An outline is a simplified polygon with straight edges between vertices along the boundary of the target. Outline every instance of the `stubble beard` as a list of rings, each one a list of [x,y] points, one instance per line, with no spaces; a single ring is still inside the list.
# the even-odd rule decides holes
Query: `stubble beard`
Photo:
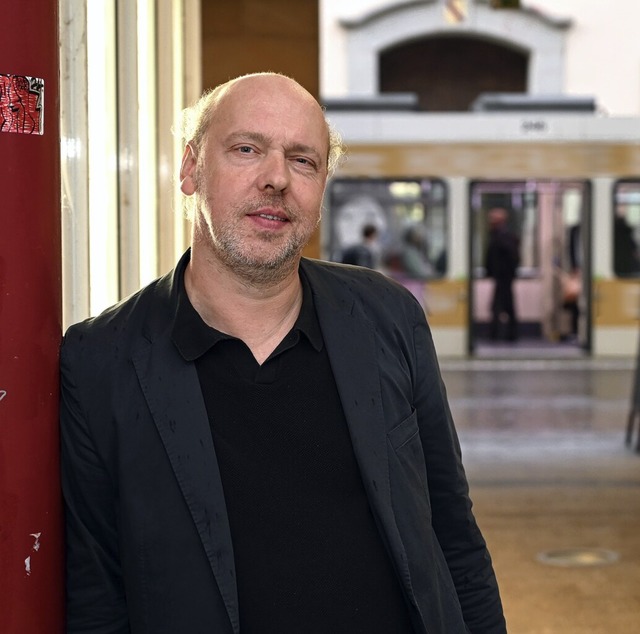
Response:
[[[284,210],[290,222],[295,223],[302,215],[297,209],[285,204],[279,195],[257,199],[235,207],[233,216],[238,222],[228,222],[215,228],[211,222],[206,222],[212,248],[218,261],[246,284],[255,287],[267,287],[275,285],[282,281],[296,269],[302,251],[320,221],[319,213],[317,223],[307,231],[298,230],[291,233],[285,240],[279,235],[266,231],[258,232],[258,237],[263,245],[273,244],[271,249],[253,249],[237,227],[247,214],[264,207],[276,207]],[[207,199],[203,203],[205,217],[211,219],[211,202]]]

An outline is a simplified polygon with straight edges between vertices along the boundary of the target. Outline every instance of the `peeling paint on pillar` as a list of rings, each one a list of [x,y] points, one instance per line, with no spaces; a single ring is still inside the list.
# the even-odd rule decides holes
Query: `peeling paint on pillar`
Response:
[[[33,552],[38,552],[40,549],[40,538],[43,533],[33,533],[29,535],[35,538],[34,546],[33,544],[32,549]],[[31,575],[31,563],[32,557],[30,554],[25,560],[25,571],[28,577]]]

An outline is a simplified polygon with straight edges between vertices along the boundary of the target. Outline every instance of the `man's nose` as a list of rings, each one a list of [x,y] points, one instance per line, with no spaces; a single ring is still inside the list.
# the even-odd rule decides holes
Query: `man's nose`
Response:
[[[288,161],[284,155],[278,152],[270,152],[262,159],[260,173],[258,179],[258,185],[261,191],[270,190],[281,192],[288,187],[290,180],[290,174]]]

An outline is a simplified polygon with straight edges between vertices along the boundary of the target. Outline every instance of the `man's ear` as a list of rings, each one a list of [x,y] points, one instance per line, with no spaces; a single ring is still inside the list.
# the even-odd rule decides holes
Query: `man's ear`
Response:
[[[180,171],[180,188],[183,194],[188,196],[193,195],[196,191],[196,176],[197,158],[194,150],[191,144],[187,142],[183,156]]]

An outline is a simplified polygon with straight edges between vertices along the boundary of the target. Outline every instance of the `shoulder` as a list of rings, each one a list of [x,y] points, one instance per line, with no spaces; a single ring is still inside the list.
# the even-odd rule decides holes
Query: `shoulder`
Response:
[[[362,309],[367,315],[379,317],[386,315],[391,319],[396,319],[402,314],[411,315],[414,320],[416,316],[425,316],[422,308],[414,296],[403,286],[387,276],[377,271],[361,267],[303,258],[301,268],[309,281],[315,297],[319,300],[347,307],[354,304]]]
[[[160,315],[170,315],[171,273],[155,280],[137,292],[108,308],[98,315],[84,320],[69,327],[64,335],[62,349],[63,354],[71,348],[99,353],[103,349],[111,349],[127,340],[131,342],[142,335],[151,315],[157,320]]]
[[[404,288],[392,279],[378,271],[360,266],[306,258],[302,258],[300,267],[310,280],[337,287],[352,286],[362,286],[379,290],[384,288],[390,292],[405,293]]]

